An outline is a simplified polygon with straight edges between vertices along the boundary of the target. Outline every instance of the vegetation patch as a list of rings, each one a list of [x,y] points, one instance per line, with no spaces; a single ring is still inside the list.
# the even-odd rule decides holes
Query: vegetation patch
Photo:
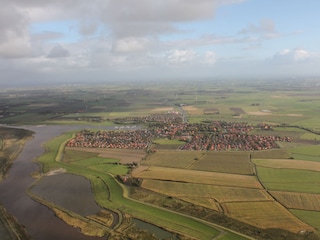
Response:
[[[203,114],[203,110],[197,107],[193,106],[184,106],[182,107],[188,114],[193,115],[201,115]]]
[[[209,171],[220,172],[240,174],[253,175],[253,167],[250,161],[249,153],[245,152],[206,152],[206,154],[195,163],[191,168],[192,169],[196,170]]]
[[[153,144],[152,148],[157,150],[162,149],[172,150],[177,149],[182,145],[185,144],[184,142],[177,139],[159,138],[160,139],[155,139],[153,140]]]
[[[205,153],[200,151],[188,151],[166,150],[159,150],[152,154],[148,155],[146,159],[147,160],[142,163],[145,165],[150,165],[166,167],[181,168],[187,168],[191,164],[197,159],[201,158]]]
[[[191,199],[200,198],[198,199],[208,198],[213,199],[217,202],[221,203],[225,202],[240,201],[262,201],[273,200],[264,190],[258,189],[245,188],[233,187],[226,187],[206,184],[190,183],[176,182],[156,180],[147,179],[142,182],[141,187],[157,192],[171,196],[179,198],[193,198]]]
[[[294,157],[299,159],[315,161],[320,161],[320,146],[318,145],[311,145],[307,146],[304,146],[296,148],[291,149],[289,150],[293,156]]]
[[[270,191],[271,195],[278,201],[287,208],[314,211],[319,211],[320,213],[320,194],[314,194],[300,193],[288,192],[274,191]]]
[[[290,231],[294,233],[298,233],[301,231],[314,231],[314,228],[306,224],[294,216],[286,209],[278,203],[274,201],[269,201],[265,202],[238,202],[226,203],[222,204],[225,214],[233,218],[240,220],[257,227],[264,229],[279,228],[284,229]]]
[[[0,182],[2,178],[5,174],[6,174],[12,163],[18,155],[19,154],[28,138],[31,137],[32,133],[33,132],[22,129],[0,127]]]
[[[133,176],[137,178],[170,181],[190,183],[204,184],[208,184],[222,186],[231,186],[247,188],[251,188],[262,189],[262,187],[254,176],[250,176],[234,174],[221,173],[183,169],[169,168],[164,167],[152,166],[144,171],[140,172],[133,172]]]
[[[270,150],[258,151],[251,152],[252,159],[257,159],[255,158],[262,159],[282,159],[289,158],[289,155],[287,149],[281,148],[279,149],[274,149]]]
[[[230,107],[230,111],[233,111],[235,115],[245,114],[246,112],[241,108],[232,107],[231,109]]]
[[[289,211],[291,212],[300,219],[312,226],[317,230],[317,236],[315,236],[316,239],[320,237],[320,220],[319,222],[320,216],[320,212],[318,211],[309,211],[292,209]]]
[[[320,162],[315,162],[299,160],[287,159],[267,159],[269,160],[263,159],[254,159],[253,162],[257,165],[263,167],[275,168],[284,169],[297,169],[315,171],[320,171]]]
[[[88,155],[91,156],[97,156],[101,159],[102,158],[115,159],[114,163],[115,162],[119,161],[118,162],[122,164],[130,164],[134,162],[137,163],[141,162],[141,161],[146,155],[146,154],[145,150],[127,149],[111,149],[91,148],[65,148],[68,150],[76,151],[80,151],[84,153],[85,154],[91,153],[94,155]],[[77,156],[82,154],[76,154]]]
[[[29,237],[24,226],[18,223],[16,218],[7,212],[5,208],[0,205],[0,233],[1,239],[8,240],[27,240],[31,239],[30,235]]]
[[[257,167],[257,170],[259,178],[265,187],[269,190],[286,191],[306,193],[320,193],[319,185],[320,183],[319,172],[303,170],[289,169],[268,168],[264,167]]]
[[[107,233],[107,231],[103,228],[100,227],[95,224],[91,224],[86,220],[80,218],[64,211],[60,210],[56,208],[53,208],[54,213],[55,211],[56,216],[63,220],[63,221],[67,223],[67,224],[80,229],[82,233],[88,236],[93,236],[102,237],[106,235]]]

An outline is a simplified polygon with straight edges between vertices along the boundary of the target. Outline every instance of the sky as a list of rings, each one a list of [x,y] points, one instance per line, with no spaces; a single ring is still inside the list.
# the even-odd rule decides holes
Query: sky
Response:
[[[207,79],[230,78],[234,79],[253,78],[280,78],[313,76],[318,77],[320,73],[320,19],[319,15],[320,1],[314,0],[138,0],[0,0],[0,86],[15,85],[69,83],[103,81],[177,79]]]

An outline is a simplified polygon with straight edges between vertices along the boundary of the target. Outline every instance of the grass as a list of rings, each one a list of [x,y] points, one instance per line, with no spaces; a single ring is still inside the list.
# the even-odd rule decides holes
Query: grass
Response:
[[[315,171],[319,171],[320,173],[320,162],[305,161],[301,160],[287,159],[254,159],[253,161],[257,166],[264,167],[282,169],[295,169]]]
[[[318,236],[320,236],[320,220],[319,222],[320,216],[320,212],[318,211],[311,211],[299,210],[293,209],[289,211],[291,212],[296,216],[305,222],[309,224],[314,227],[317,231]]]
[[[320,149],[319,145],[311,145],[309,146],[304,146],[291,149],[289,149],[290,152],[292,156],[296,159],[306,160],[311,161],[316,161],[320,162]]]
[[[215,152],[209,151],[190,168],[196,170],[209,171],[220,172],[240,174],[251,175],[253,174],[252,166],[249,161],[249,153],[245,152]]]
[[[97,157],[95,153],[93,153],[74,151],[73,151],[69,149],[64,151],[64,159],[68,159],[63,161],[65,162],[69,162],[73,165],[76,165],[81,167],[85,167],[99,171],[106,172],[110,173],[114,175],[123,175],[127,174],[128,170],[128,166],[118,164],[119,160],[116,159],[106,158]],[[77,160],[77,156],[79,156],[79,160]]]
[[[184,144],[184,142],[176,139],[170,139],[164,138],[162,139],[157,139],[153,140],[153,148],[158,149],[178,149],[178,147]]]
[[[281,148],[277,149],[273,149],[269,150],[257,151],[251,153],[252,159],[257,159],[255,158],[264,159],[282,159],[289,158],[289,155],[287,149],[284,149]]]
[[[146,165],[161,166],[165,167],[182,168],[186,168],[197,159],[201,158],[201,156],[205,153],[198,151],[187,151],[165,150],[159,150],[155,153],[150,155],[148,155],[147,160],[142,164]]]
[[[264,186],[269,190],[288,191],[294,192],[309,193],[320,193],[319,183],[320,184],[319,172],[303,170],[289,169],[281,169],[262,167],[257,166],[257,172],[259,177]]]

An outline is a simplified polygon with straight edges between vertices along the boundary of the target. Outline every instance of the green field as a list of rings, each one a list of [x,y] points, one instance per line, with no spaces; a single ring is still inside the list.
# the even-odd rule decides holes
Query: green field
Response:
[[[196,170],[208,171],[221,172],[238,174],[251,175],[253,174],[253,167],[249,160],[249,153],[245,152],[212,152],[209,151],[190,168]]]
[[[149,155],[144,163],[146,165],[169,167],[178,168],[187,168],[191,164],[198,159],[202,157],[203,153],[196,151],[190,152],[186,151],[166,150],[158,150],[156,153]]]
[[[320,145],[316,144],[318,145],[313,145],[300,147],[294,148],[289,150],[294,158],[299,159],[301,159],[311,161],[315,161],[320,162]]]
[[[317,231],[318,235],[320,235],[320,223],[319,221],[320,217],[320,213],[318,210],[317,212],[315,211],[295,210],[290,210],[291,212],[302,220],[311,225],[314,226]]]
[[[320,181],[319,172],[313,171],[302,170],[290,169],[281,169],[261,167],[257,167],[258,176],[265,187],[269,190],[287,191],[307,193],[320,193],[320,189],[319,187]]]

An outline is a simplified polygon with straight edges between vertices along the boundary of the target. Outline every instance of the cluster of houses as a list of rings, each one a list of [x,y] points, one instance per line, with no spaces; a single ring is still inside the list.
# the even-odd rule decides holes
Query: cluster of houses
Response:
[[[244,151],[265,150],[275,148],[279,148],[275,141],[286,141],[288,142],[293,140],[287,137],[281,138],[283,137],[274,136],[254,135],[231,133],[222,133],[220,134],[202,135],[198,135],[192,136],[191,140],[182,146],[181,145],[180,149],[185,150],[208,150],[223,151],[223,150],[227,151],[229,150]]]
[[[202,150],[225,151],[232,150],[245,151],[262,150],[274,148],[278,148],[277,141],[284,141],[289,142],[294,140],[288,137],[260,135],[253,135],[249,133],[254,127],[244,122],[237,122],[215,121],[204,123],[184,123],[178,120],[179,114],[173,113],[162,116],[160,115],[155,115],[145,120],[150,124],[148,129],[101,131],[96,132],[84,131],[79,132],[75,137],[67,143],[67,147],[82,147],[105,148],[138,149],[146,149],[150,147],[154,138],[159,138],[178,139],[182,141],[180,148],[182,150]],[[262,129],[266,129],[265,124]]]
[[[145,149],[149,146],[147,145],[152,142],[152,135],[150,131],[146,130],[123,130],[107,131],[103,131],[93,132],[84,130],[76,134],[76,136],[67,143],[67,147],[81,147],[104,148],[108,148],[131,149]]]

